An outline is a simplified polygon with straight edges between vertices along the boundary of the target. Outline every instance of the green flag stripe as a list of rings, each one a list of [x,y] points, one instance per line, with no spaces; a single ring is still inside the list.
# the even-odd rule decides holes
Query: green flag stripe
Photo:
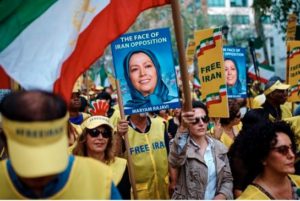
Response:
[[[18,8],[18,7],[22,2],[22,0],[4,0],[0,1],[0,23],[16,9]]]
[[[1,21],[0,26],[0,34],[1,38],[0,43],[0,52],[8,46],[26,27],[37,18],[47,10],[50,6],[54,4],[57,0],[22,0],[22,2],[20,3],[13,1],[15,4],[11,5],[13,9],[8,13],[6,13],[6,17],[3,16],[4,19]],[[5,1],[1,1],[1,5],[6,5],[8,1],[10,2],[11,0],[3,0]],[[2,6],[0,11],[4,10],[3,9]]]
[[[273,66],[266,65],[262,64],[259,64],[259,68],[265,69],[266,70],[273,71],[274,73],[275,70]]]

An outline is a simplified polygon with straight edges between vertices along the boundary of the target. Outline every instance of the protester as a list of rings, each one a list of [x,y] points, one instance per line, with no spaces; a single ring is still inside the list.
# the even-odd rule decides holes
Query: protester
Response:
[[[265,85],[265,89],[264,93],[266,97],[266,101],[262,104],[262,108],[269,114],[271,120],[282,120],[285,118],[292,117],[292,114],[289,108],[287,108],[284,104],[287,100],[287,96],[289,85],[284,84],[279,81],[271,80]]]
[[[69,120],[71,124],[75,129],[77,133],[77,137],[82,133],[81,124],[84,120],[90,116],[89,114],[82,112],[80,112],[81,105],[80,92],[77,90],[73,90],[69,106],[69,112],[70,116]]]
[[[107,116],[110,120],[110,122],[113,126],[115,129],[117,126],[118,122],[120,119],[120,111],[115,107],[114,109],[112,102],[112,98],[110,94],[106,92],[102,92],[98,94],[97,99],[101,100],[105,100],[109,105],[109,108],[107,112]]]
[[[124,60],[124,75],[128,86],[130,90],[131,100],[127,101],[125,104],[126,107],[145,107],[162,104],[162,103],[170,101],[176,97],[169,96],[169,90],[164,82],[163,82],[161,74],[161,67],[155,55],[150,50],[143,49],[139,50],[130,51]]]
[[[168,120],[168,131],[169,139],[170,139],[174,138],[178,128],[180,126],[181,122],[181,108],[177,108],[173,110],[173,116],[172,118]]]
[[[68,148],[67,129],[68,116],[66,103],[58,96],[47,92],[37,91],[23,91],[13,93],[5,97],[1,103],[0,108],[3,119],[3,128],[7,141],[9,156],[7,160],[1,161],[0,168],[0,199],[72,199],[120,199],[120,196],[112,181],[112,172],[109,167],[93,159],[72,156],[68,155],[67,148]]]
[[[249,143],[245,141],[241,141],[241,137],[240,139],[238,135],[231,146],[230,147],[228,154],[228,156],[232,173],[233,179],[234,189],[233,187],[234,196],[235,198],[241,195],[242,191],[244,191],[247,186],[249,182],[251,182],[253,178],[249,178],[248,172],[246,167],[243,166],[246,166],[242,163],[240,155],[242,150],[244,146],[243,143]],[[261,125],[265,124],[270,121],[267,113],[261,108],[256,108],[258,109],[253,109],[248,111],[242,119],[242,130],[239,132],[243,132],[246,130],[250,130],[250,133],[253,129],[253,127],[257,127]]]
[[[182,118],[188,125],[188,130],[179,129],[170,148],[169,161],[170,165],[174,168],[177,168],[178,172],[177,184],[173,194],[172,199],[203,199],[207,200],[216,199],[232,199],[233,197],[232,193],[233,181],[227,155],[227,148],[219,141],[211,137],[207,133],[207,128],[209,120],[208,111],[206,106],[201,102],[195,101],[192,103],[193,107],[193,111],[186,112],[182,112]]]
[[[111,167],[113,171],[113,179],[114,183],[117,187],[123,199],[130,199],[130,184],[127,166],[127,160],[114,156],[113,143],[113,128],[109,121],[108,117],[100,116],[92,116],[87,119],[83,124],[84,129],[82,134],[79,138],[77,144],[73,151],[73,154],[82,156],[86,156],[91,157],[104,163]]]
[[[124,136],[128,131],[129,153],[132,159],[134,174],[134,178],[136,183],[137,197],[139,199],[169,199],[168,190],[168,167],[167,152],[168,138],[165,125],[162,120],[155,118],[151,118],[144,114],[135,114],[129,116],[126,121],[124,120],[120,120],[117,131],[117,135]]]
[[[296,200],[300,198],[297,194],[297,190],[300,186],[300,176],[293,175],[295,171],[295,155],[296,145],[293,132],[288,124],[282,121],[270,122],[256,126],[241,132],[239,136],[240,140],[237,142],[242,143],[239,151],[243,168],[247,168],[247,176],[251,181],[238,199],[244,199],[249,200],[253,199],[258,200],[266,200],[270,199],[289,200],[291,199]]]
[[[227,148],[229,148],[238,134],[241,129],[242,125],[240,119],[241,121],[241,116],[240,107],[238,103],[235,99],[230,99],[228,104],[229,106],[229,118],[220,118],[219,121],[215,120],[215,126],[211,129],[211,133],[213,137],[220,140]]]

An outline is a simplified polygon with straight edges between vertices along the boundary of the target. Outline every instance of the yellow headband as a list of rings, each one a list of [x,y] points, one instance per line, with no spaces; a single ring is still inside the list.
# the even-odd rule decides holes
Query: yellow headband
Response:
[[[68,112],[64,117],[59,119],[47,121],[43,121],[25,122],[11,120],[3,116],[2,121],[3,129],[7,137],[12,140],[23,144],[34,145],[45,145],[59,140],[63,135],[67,135],[67,122],[69,117]]]

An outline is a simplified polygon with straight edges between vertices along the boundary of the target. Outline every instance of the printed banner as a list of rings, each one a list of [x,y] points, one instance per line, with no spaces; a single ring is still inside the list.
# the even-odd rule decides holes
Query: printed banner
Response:
[[[247,97],[247,93],[246,91],[247,87],[246,72],[246,60],[245,56],[246,50],[245,48],[229,46],[224,46],[223,48],[224,60],[224,64],[226,81],[228,97],[231,98],[245,98]]]
[[[300,41],[288,41],[287,44],[287,51],[288,49],[287,56],[287,81],[290,86],[289,93],[288,101],[293,102],[295,102],[300,101]]]
[[[215,29],[208,29],[196,31],[195,34],[196,51],[198,62],[199,73],[199,77],[201,84],[201,100],[205,102],[208,107],[210,117],[229,117],[228,105],[228,101],[224,65],[222,38],[221,28],[217,28]]]
[[[116,74],[116,78],[120,81],[120,86],[124,107],[124,111],[126,115],[137,113],[141,113],[181,107],[179,100],[178,88],[176,80],[175,65],[174,67],[173,59],[170,32],[169,28],[161,28],[163,29],[158,29],[125,34],[113,42],[111,46],[113,56],[114,66]]]
[[[296,34],[297,19],[297,15],[295,14],[289,14],[288,19],[287,29],[286,36],[287,37],[286,40],[289,41],[295,40]]]

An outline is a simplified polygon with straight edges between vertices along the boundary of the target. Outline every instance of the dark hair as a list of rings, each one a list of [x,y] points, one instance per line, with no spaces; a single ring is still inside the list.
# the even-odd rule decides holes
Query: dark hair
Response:
[[[102,92],[97,95],[97,99],[104,100],[109,100],[110,104],[111,107],[112,99],[112,98],[110,94],[104,91]]]
[[[235,119],[237,114],[238,114],[240,110],[240,106],[237,100],[233,99],[229,99],[228,103],[229,107],[229,118],[220,118],[220,122],[222,126],[225,125],[227,125]]]
[[[262,108],[255,108],[257,109],[252,109],[246,112],[246,113],[241,121],[242,121],[243,128],[241,129],[246,129],[250,128],[250,129],[258,124],[264,124],[270,121],[268,113]]]
[[[24,91],[14,92],[6,96],[2,101],[0,105],[0,110],[3,116],[9,119],[13,120],[29,122],[32,121],[41,121],[52,120],[61,118],[65,116],[67,112],[67,106],[64,100],[59,96],[52,93],[36,90],[31,91]]]
[[[199,101],[192,101],[192,107],[195,108],[200,108],[204,110],[207,116],[208,115],[209,115],[207,107],[203,102]]]
[[[271,150],[277,142],[277,133],[280,132],[285,133],[290,139],[292,143],[292,148],[295,152],[296,148],[296,143],[294,134],[291,129],[290,125],[283,121],[278,121],[276,122],[268,122],[264,124],[260,124],[251,128],[253,129],[243,129],[237,137],[232,146],[228,154],[231,162],[232,161],[237,158],[242,163],[242,167],[245,168],[247,182],[243,185],[248,185],[252,180],[262,172],[264,167],[263,162],[267,157]],[[232,149],[236,149],[233,152]]]
[[[80,97],[81,105],[79,111],[81,112],[85,112],[85,108],[88,106],[88,102],[87,102],[86,98],[85,98],[81,96]]]

